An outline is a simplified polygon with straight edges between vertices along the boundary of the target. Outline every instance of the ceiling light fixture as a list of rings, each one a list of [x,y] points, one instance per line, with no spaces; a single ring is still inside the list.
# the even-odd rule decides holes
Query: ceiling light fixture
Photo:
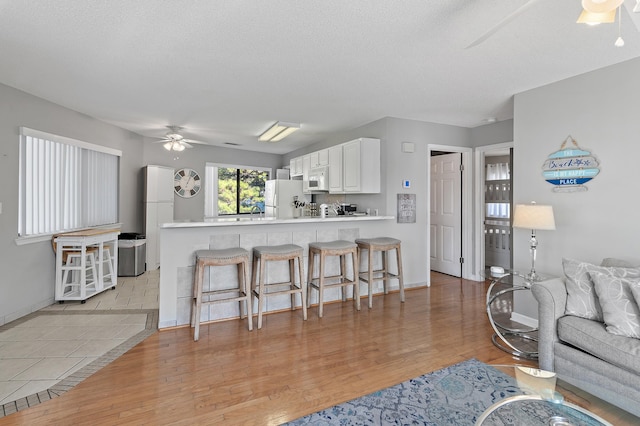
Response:
[[[263,141],[276,142],[281,140],[292,133],[300,128],[300,124],[296,123],[284,122],[277,122],[258,137],[259,141]]]
[[[178,141],[170,141],[163,144],[164,148],[169,151],[173,150],[179,152],[184,150],[185,146],[181,143]]]
[[[603,23],[611,23],[615,22],[615,15],[616,11],[623,2],[623,0],[582,0],[583,10],[576,23],[584,23],[590,25],[597,25]]]

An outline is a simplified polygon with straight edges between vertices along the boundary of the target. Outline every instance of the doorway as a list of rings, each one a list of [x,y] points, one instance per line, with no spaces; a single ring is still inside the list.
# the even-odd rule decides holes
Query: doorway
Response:
[[[427,224],[425,231],[427,244],[426,245],[426,264],[427,286],[429,286],[431,281],[430,275],[431,271],[431,219],[430,215],[431,209],[431,164],[430,159],[432,153],[438,151],[450,153],[459,153],[462,157],[462,193],[461,216],[462,227],[461,230],[461,250],[462,254],[461,273],[463,279],[475,280],[478,281],[477,267],[474,262],[475,257],[474,252],[475,247],[473,239],[474,233],[473,229],[474,221],[473,208],[474,204],[473,193],[473,175],[472,171],[473,157],[473,149],[465,147],[447,145],[427,144],[427,155],[429,159],[427,162],[427,204],[426,208]]]
[[[430,195],[431,199],[430,208],[430,252],[431,270],[460,278],[462,271],[462,154],[437,151],[432,151],[430,161],[431,165],[430,184]]]
[[[483,146],[474,149],[474,210],[476,214],[474,218],[474,258],[473,262],[476,268],[476,281],[484,280],[484,271],[487,266],[503,266],[490,264],[496,259],[489,253],[489,259],[486,259],[487,245],[496,246],[504,252],[500,255],[504,258],[507,244],[509,249],[508,262],[504,262],[504,268],[512,268],[512,254],[511,245],[512,239],[510,218],[498,217],[498,222],[493,222],[495,218],[487,214],[490,208],[492,212],[499,212],[500,206],[487,206],[496,200],[498,205],[504,202],[505,195],[491,195],[487,197],[485,191],[489,182],[503,184],[508,182],[509,202],[508,212],[510,217],[512,209],[511,201],[513,197],[512,193],[513,169],[513,142],[508,142]],[[487,180],[487,171],[486,164],[504,162],[508,157],[509,169],[508,179]],[[500,234],[494,230],[491,235],[484,226],[487,220],[489,226],[505,226],[508,220],[508,228],[499,228]],[[487,233],[495,239],[487,241]],[[496,185],[491,190],[496,191]],[[503,173],[500,177],[506,177]],[[502,206],[504,212],[506,206]]]

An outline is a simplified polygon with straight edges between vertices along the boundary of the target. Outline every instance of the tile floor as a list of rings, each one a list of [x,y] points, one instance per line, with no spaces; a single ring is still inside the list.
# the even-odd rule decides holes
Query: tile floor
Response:
[[[114,290],[108,290],[91,298],[84,303],[74,302],[57,303],[0,327],[0,417],[59,395],[107,364],[157,330],[159,278],[159,270],[144,273],[138,277],[118,277],[118,284]]]

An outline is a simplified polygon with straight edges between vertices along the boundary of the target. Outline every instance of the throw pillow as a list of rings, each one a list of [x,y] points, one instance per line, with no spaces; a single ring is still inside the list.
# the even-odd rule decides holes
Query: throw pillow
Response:
[[[640,268],[603,267],[572,259],[563,258],[563,268],[566,278],[567,298],[565,314],[577,316],[588,319],[603,322],[602,310],[598,301],[594,288],[594,284],[589,275],[590,272],[599,272],[608,275],[620,278],[640,278]]]
[[[638,285],[634,286],[631,286],[631,291],[638,307],[640,308],[640,286]]]
[[[619,267],[632,268],[636,268],[640,267],[640,260],[635,259],[604,258],[600,266],[609,267]]]
[[[607,331],[613,334],[627,337],[640,338],[640,310],[635,300],[631,289],[637,286],[640,290],[640,278],[634,279],[620,278],[598,272],[592,272],[590,275],[594,282],[596,292],[602,308],[604,320]]]

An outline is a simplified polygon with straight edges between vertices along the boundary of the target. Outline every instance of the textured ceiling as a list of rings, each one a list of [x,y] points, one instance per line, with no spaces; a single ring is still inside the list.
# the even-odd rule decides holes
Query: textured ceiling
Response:
[[[239,148],[283,154],[323,139],[333,132],[350,129],[387,116],[469,127],[481,125],[486,117],[511,118],[513,94],[640,56],[640,32],[629,16],[636,0],[628,0],[622,16],[623,49],[614,47],[618,24],[590,27],[574,24],[581,10],[580,0],[536,0],[527,10],[477,47],[464,49],[508,14],[525,4],[527,0],[251,0],[55,0],[0,0],[0,82],[145,136],[162,137],[168,124],[183,126],[188,137],[219,146],[234,142]],[[257,136],[277,120],[301,123],[301,130],[278,143],[258,143]]]

